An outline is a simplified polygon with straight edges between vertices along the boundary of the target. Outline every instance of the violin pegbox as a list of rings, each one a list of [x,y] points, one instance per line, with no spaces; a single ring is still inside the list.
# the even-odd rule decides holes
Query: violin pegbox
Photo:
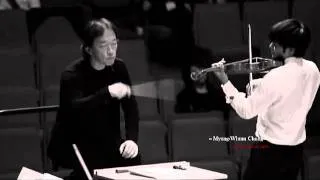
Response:
[[[218,68],[222,66],[222,65],[226,63],[225,59],[223,58],[218,62],[214,63],[210,66],[213,68]]]

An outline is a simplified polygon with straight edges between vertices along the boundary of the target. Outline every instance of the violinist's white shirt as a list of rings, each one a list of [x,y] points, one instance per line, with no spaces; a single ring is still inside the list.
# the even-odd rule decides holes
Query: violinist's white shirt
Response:
[[[234,87],[230,81],[223,85],[222,87],[227,99],[239,116],[245,119],[250,119],[258,115],[256,127],[256,136],[271,143],[281,145],[296,145],[305,141],[306,137],[305,122],[306,124],[306,116],[312,105],[320,83],[320,73],[315,63],[301,58],[290,57],[285,60],[285,64],[282,66],[272,70],[261,79],[260,83],[249,97],[246,97],[244,93],[240,92]]]

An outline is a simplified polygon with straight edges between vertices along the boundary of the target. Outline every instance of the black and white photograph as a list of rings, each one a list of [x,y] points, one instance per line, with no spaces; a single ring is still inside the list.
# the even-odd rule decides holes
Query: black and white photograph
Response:
[[[140,179],[183,180],[320,180],[320,70],[320,0],[0,0],[0,180],[135,180]]]

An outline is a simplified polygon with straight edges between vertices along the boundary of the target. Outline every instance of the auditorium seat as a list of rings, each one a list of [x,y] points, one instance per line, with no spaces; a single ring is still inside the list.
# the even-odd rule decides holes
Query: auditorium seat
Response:
[[[316,180],[320,179],[320,174],[319,170],[320,162],[320,150],[317,151],[309,152],[304,153],[306,154],[305,157],[305,175],[304,179],[309,180]]]
[[[229,160],[222,160],[214,161],[216,160],[210,161],[209,161],[203,160],[205,161],[191,162],[191,165],[197,167],[209,170],[214,171],[221,173],[227,174],[228,176],[228,180],[239,180],[239,168],[236,163],[233,162]]]
[[[243,177],[247,167],[247,162],[243,162],[240,167],[240,172],[238,173],[242,173],[238,175],[242,177]],[[303,176],[303,173],[301,169],[300,168],[297,178],[297,180],[308,180],[304,178],[307,176]],[[312,179],[315,180],[317,179]]]
[[[169,161],[168,149],[168,145],[167,143],[168,139],[167,134],[167,127],[164,125],[159,116],[149,116],[141,119],[139,123],[139,137],[138,142],[139,152],[141,153],[142,157],[142,163],[145,164],[165,162]],[[120,124],[121,132],[121,136],[124,140],[125,138],[125,122],[123,119]]]
[[[136,96],[136,100],[138,104],[139,111],[141,116],[159,115],[158,105],[158,101],[156,96],[156,92],[157,86],[154,78],[150,76],[149,69],[146,57],[146,48],[143,40],[136,39],[134,40],[120,40],[119,43],[117,53],[117,57],[121,59],[125,63],[128,70],[133,87],[133,91],[146,92],[144,93],[137,93],[133,92]]]
[[[34,67],[35,59],[28,42],[28,32],[26,22],[26,15],[24,11],[18,10],[5,10],[0,12],[0,40],[1,38],[0,45],[0,86],[22,86],[35,87],[35,78]]]
[[[37,41],[37,50],[39,57],[41,72],[43,88],[47,88],[51,85],[55,85],[59,84],[60,77],[61,73],[66,67],[69,63],[81,57],[81,52],[80,47],[81,43],[78,37],[68,21],[62,17],[50,17],[39,27],[35,33],[36,43]]]
[[[0,11],[0,60],[0,110],[33,107],[38,106],[39,100],[39,94],[36,88],[35,57],[31,50],[28,39],[28,31],[26,21],[26,12],[21,10],[10,10],[6,11]],[[29,166],[42,171],[42,166],[39,130],[39,116],[37,112],[30,114],[0,115],[0,144],[2,145],[0,149],[0,179],[8,179],[17,178],[17,175],[20,171],[22,166]]]
[[[38,92],[38,91],[32,88],[28,87],[14,87],[9,86],[5,87],[0,87],[0,110],[11,109],[23,108],[30,107],[34,107],[38,106],[39,97]],[[4,128],[25,127],[35,126],[39,127],[39,113],[32,113],[30,114],[25,114],[5,115],[1,115],[0,118],[0,129]]]
[[[307,135],[306,141],[304,143],[304,147],[306,150],[310,150],[312,151],[316,150],[320,150],[320,135]]]
[[[208,47],[214,50],[219,49],[228,49],[242,44],[241,22],[240,19],[240,12],[238,3],[229,3],[220,5],[214,4],[196,4],[194,12],[194,29],[196,44],[204,47]]]
[[[130,75],[133,84],[140,83],[147,81],[151,81],[153,79],[150,77],[146,54],[146,48],[143,40],[137,39],[135,40],[120,40],[118,45],[117,56],[119,58],[123,60],[126,65]]]
[[[102,7],[119,7],[128,6],[131,2],[131,0],[106,0],[108,1],[104,0],[91,0],[91,3],[95,5],[95,6]]]
[[[42,87],[44,91],[43,96],[43,101],[41,101],[41,105],[57,105],[59,95],[60,80],[62,71],[73,61],[81,57],[81,52],[80,47],[81,43],[79,38],[72,27],[70,23],[64,18],[60,16],[53,16],[45,20],[36,30],[34,36],[36,40],[36,44],[38,56],[40,67],[41,81]],[[45,119],[42,119],[42,121],[47,122],[45,124],[49,130],[55,121],[56,112],[49,112],[44,114]],[[45,136],[47,140],[47,132]]]
[[[320,2],[317,0],[307,0],[309,1],[301,0],[297,0],[293,1],[293,18],[296,18],[302,21],[310,28],[311,34],[311,41],[309,49],[308,49],[306,58],[313,60],[317,63],[318,67],[320,64],[319,60],[320,58],[320,52],[319,54],[320,48],[320,35],[319,30],[320,32],[320,26],[318,20],[318,18],[320,14],[319,10],[320,6]]]
[[[56,121],[57,110],[53,110],[55,111],[51,111],[43,113],[44,115],[42,116],[44,124],[45,124],[46,130],[44,133],[47,135],[45,135],[45,139],[46,147],[48,144],[50,139],[51,131]],[[50,87],[46,89],[44,96],[44,105],[48,106],[55,105],[59,105],[59,86],[57,85],[55,86],[50,86]]]
[[[157,117],[151,117],[147,120],[141,120],[139,123],[139,139],[138,144],[140,152],[142,155],[142,163],[144,164],[157,163],[164,162],[168,162],[169,159],[168,154],[168,143],[167,128],[163,123],[161,119]]]
[[[209,113],[195,113],[177,114],[173,116],[169,117],[169,137],[171,141],[173,161],[177,161],[182,160],[192,161],[196,161],[207,160],[229,156],[228,147],[230,142],[220,141],[220,142],[212,140],[213,137],[227,137],[227,125],[224,119],[222,112],[218,111],[214,111]]]
[[[155,98],[153,98],[138,96],[140,97],[136,97],[136,99],[138,106],[139,113],[140,117],[151,116],[158,116],[160,117],[159,101]]]
[[[320,136],[318,135],[309,135],[304,143],[304,165],[305,179],[308,180],[313,180],[320,179],[320,174],[318,168],[320,165]]]
[[[227,123],[224,119],[223,113],[218,111],[214,111],[209,113],[193,113],[174,115],[170,117],[169,124],[169,137],[171,141],[172,157],[173,161],[181,161],[183,160],[191,162],[191,165],[202,168],[219,172],[228,174],[229,178],[227,179],[238,180],[238,166],[234,160],[230,155],[229,150],[229,143],[231,142],[220,140],[222,141],[214,140],[214,138],[222,138],[229,137]]]
[[[250,136],[255,136],[256,124],[257,120],[255,118],[248,120],[243,119],[237,115],[235,111],[233,109],[231,112],[230,110],[229,121],[230,125],[229,127],[231,136],[244,137],[248,138]],[[250,145],[253,143],[250,141],[233,141],[231,144],[231,150],[232,154],[237,161],[241,166],[243,171],[245,167],[247,162],[247,161],[250,156],[251,149]]]
[[[133,95],[135,95],[135,99],[137,103],[139,113],[140,117],[156,116],[160,116],[160,106],[157,91],[157,86],[158,86],[156,81],[144,81],[146,82],[133,83],[132,88],[131,86]]]
[[[269,51],[269,45],[268,34],[270,30],[272,25],[277,22],[285,19],[289,17],[288,5],[288,1],[259,1],[257,2],[244,2],[243,12],[244,12],[244,40],[248,43],[248,24],[252,25],[251,26],[252,36],[252,44],[258,45],[261,52],[261,57],[270,57],[271,55]]]
[[[304,179],[307,180],[315,180],[320,179],[320,174],[318,168],[320,164],[320,136],[315,134],[313,135],[307,135],[307,138],[305,142],[304,143]]]
[[[60,85],[53,85],[47,88],[46,89],[44,96],[44,105],[48,106],[55,105],[59,105],[59,97]],[[46,121],[49,125],[50,124],[54,122],[55,122],[56,116],[56,111],[49,111],[51,112],[46,112]]]
[[[243,40],[243,30],[239,3],[232,2],[234,3],[218,4],[196,4],[194,12],[194,35],[196,44],[203,47],[208,48],[212,51],[213,58],[211,64],[219,61],[223,58],[225,58],[226,62],[232,62],[241,60],[249,58],[249,53],[248,42]],[[260,56],[260,48],[254,44],[252,44],[252,52],[253,56]]]
[[[57,110],[55,110],[51,111],[43,112],[41,118],[44,128],[45,126],[44,137],[44,147],[47,147],[51,138],[51,132],[54,125],[56,121]],[[59,105],[59,92],[60,86],[58,85],[51,85],[45,89],[43,96],[44,96],[43,103],[44,106]],[[50,172],[60,177],[65,176],[70,173],[69,172],[65,173],[65,170],[60,170],[60,168],[58,172]],[[51,166],[51,162],[48,158],[47,160],[49,169],[50,168],[52,168]]]
[[[49,0],[41,0],[41,7],[44,8],[59,7],[73,6],[79,3],[81,2],[78,0],[53,0],[55,1]]]
[[[163,120],[167,121],[167,116],[171,115],[169,114],[174,114],[174,108],[176,100],[176,96],[182,88],[183,84],[183,82],[178,80],[179,79],[164,79],[158,81],[159,85],[158,91],[159,95],[160,103],[160,111],[163,118]]]
[[[307,136],[320,136],[320,132],[319,132],[318,128],[320,124],[320,116],[319,112],[320,108],[320,91],[318,90],[313,103],[309,112],[307,116],[306,125]]]
[[[35,77],[34,68],[34,57],[30,52],[28,48],[29,47],[22,47],[10,48],[8,45],[8,49],[0,47],[0,86],[22,86],[35,87],[36,82]]]
[[[20,172],[16,172],[14,173],[0,174],[0,180],[17,180],[19,173]]]
[[[136,22],[139,15],[137,14],[136,9],[138,7],[139,1],[131,0],[92,0],[84,2],[92,9],[92,10],[94,18],[106,18],[112,21],[113,23],[117,28],[117,35],[120,40],[137,39],[141,39],[142,37],[137,34],[135,27],[137,26]]]
[[[41,156],[42,158],[42,152],[40,144],[42,136],[38,128],[32,127],[23,127],[19,128],[0,129],[0,143],[2,146],[0,149],[0,156],[1,161],[0,166],[0,174],[19,173],[22,167],[24,166],[35,170],[41,172],[43,171],[43,166]]]
[[[1,24],[0,29],[0,34],[1,38],[0,47],[28,47],[28,34],[26,20],[26,12],[22,10],[3,10],[1,11],[0,12],[0,20]]]
[[[320,133],[318,128],[320,124],[319,114],[320,96],[319,90],[316,95],[315,100],[308,114],[306,124],[306,128],[307,138],[304,144],[305,164],[305,169],[304,167],[305,175],[304,173],[305,180],[313,180],[320,179],[320,176],[318,168],[320,165]]]

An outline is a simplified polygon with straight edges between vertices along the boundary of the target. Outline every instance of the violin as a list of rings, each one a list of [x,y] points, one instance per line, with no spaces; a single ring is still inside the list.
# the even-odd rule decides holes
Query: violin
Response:
[[[278,67],[282,65],[282,62],[260,57],[252,57],[252,41],[251,26],[252,25],[248,24],[248,28],[249,46],[248,45],[249,53],[249,58],[244,60],[224,64],[225,72],[228,74],[249,74],[249,83],[250,87],[249,90],[248,95],[252,94],[252,89],[253,73],[266,73],[270,70],[274,68]],[[217,63],[213,64],[212,63],[212,67],[204,69],[201,70],[196,72],[192,72],[190,75],[192,80],[198,80],[209,72],[216,70],[218,66],[216,65],[219,63],[225,63],[224,59],[221,59],[223,60]]]
[[[253,57],[250,63],[250,59],[246,59],[230,63],[228,63],[224,64],[225,72],[228,74],[236,75],[239,74],[261,73],[266,73],[272,69],[278,67],[282,65],[282,62],[266,58],[258,57]],[[215,63],[215,64],[212,65],[212,67],[200,70],[201,71],[192,72],[190,76],[192,80],[198,80],[202,77],[206,75],[208,73],[216,70]]]

